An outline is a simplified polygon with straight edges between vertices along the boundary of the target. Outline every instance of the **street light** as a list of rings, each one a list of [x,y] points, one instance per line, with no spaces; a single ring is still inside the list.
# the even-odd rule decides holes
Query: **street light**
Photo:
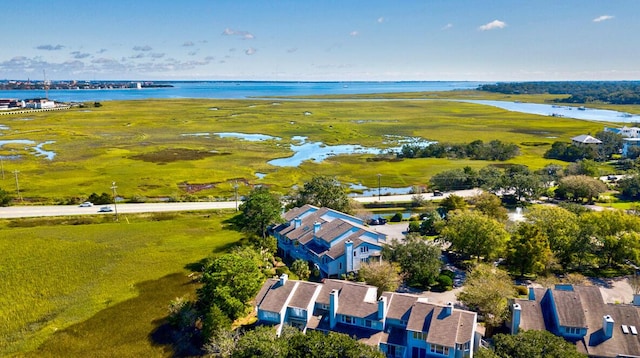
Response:
[[[112,182],[112,184],[111,188],[113,192],[114,211],[115,213],[115,221],[119,221],[118,216],[117,208],[116,189],[117,189],[116,182]]]
[[[377,174],[378,180],[378,198],[380,202],[381,199],[381,174]]]

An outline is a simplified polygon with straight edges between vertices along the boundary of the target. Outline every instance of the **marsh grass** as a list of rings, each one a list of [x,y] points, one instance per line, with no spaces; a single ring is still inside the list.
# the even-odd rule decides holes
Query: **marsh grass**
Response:
[[[0,249],[3,254],[0,274],[0,355],[31,351],[52,337],[53,332],[63,331],[71,325],[83,322],[104,310],[141,295],[139,284],[146,281],[155,281],[174,273],[186,275],[186,267],[215,252],[226,250],[240,239],[239,233],[225,229],[224,222],[232,213],[208,213],[177,214],[170,220],[156,220],[154,215],[128,216],[129,223],[93,223],[78,225],[62,225],[54,220],[41,221],[39,225],[28,225],[24,227],[9,227],[10,222],[3,222],[0,232]],[[123,329],[125,317],[95,320],[93,325],[102,323],[115,336],[127,334]],[[158,291],[156,296],[148,292],[144,300],[158,312],[166,309],[168,302],[165,296]],[[165,315],[141,317],[145,323],[131,322],[127,324],[139,326],[162,319]],[[96,345],[100,339],[96,333]]]
[[[184,99],[105,102],[101,108],[34,113],[31,121],[22,121],[18,115],[2,116],[3,124],[11,128],[4,133],[4,139],[29,139],[37,142],[52,141],[46,148],[57,153],[53,161],[35,156],[20,146],[2,148],[3,155],[20,155],[19,159],[4,162],[5,172],[19,170],[21,195],[29,201],[63,202],[70,197],[85,197],[90,194],[108,191],[113,180],[118,183],[118,193],[125,197],[178,197],[185,194],[184,183],[211,184],[192,194],[202,198],[211,197],[229,199],[234,196],[233,183],[237,180],[242,183],[238,191],[244,196],[255,184],[264,184],[283,194],[317,174],[337,176],[340,181],[374,185],[377,172],[383,174],[389,186],[421,185],[441,169],[471,165],[478,168],[488,163],[463,161],[435,161],[376,159],[371,155],[337,155],[321,163],[305,162],[298,168],[277,167],[267,164],[269,160],[291,156],[291,136],[301,136],[330,145],[355,144],[384,149],[398,145],[391,136],[424,138],[430,140],[465,143],[478,139],[485,141],[496,139],[520,145],[521,155],[509,162],[529,165],[533,170],[552,162],[541,158],[550,143],[577,135],[602,130],[604,123],[523,114],[483,105],[439,100],[446,98],[476,98],[479,92],[452,92],[392,95],[397,99],[404,97],[416,99],[389,101],[281,101],[275,106],[273,100],[224,100]],[[282,139],[257,142],[215,136],[214,132],[238,132],[270,135]],[[513,100],[520,98],[545,102],[550,96],[490,96],[483,94],[484,98]],[[12,175],[6,175],[0,186],[12,191],[16,185]],[[263,180],[256,177],[257,172],[268,174]]]

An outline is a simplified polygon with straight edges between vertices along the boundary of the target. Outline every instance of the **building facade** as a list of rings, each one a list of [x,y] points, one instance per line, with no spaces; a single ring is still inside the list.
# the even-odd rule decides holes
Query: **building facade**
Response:
[[[299,328],[304,332],[309,329],[326,332],[340,332],[356,338],[361,342],[377,347],[388,357],[414,357],[418,358],[435,357],[446,357],[455,358],[472,357],[476,346],[476,333],[477,317],[476,313],[456,308],[450,303],[446,305],[432,304],[426,299],[414,295],[385,292],[378,298],[376,287],[348,281],[327,279],[323,283],[289,280],[285,274],[278,279],[267,280],[256,297],[256,310],[260,323],[274,325],[278,335],[285,324]]]
[[[310,205],[305,205],[302,207],[293,209],[284,214],[285,222],[273,228],[270,232],[277,238],[278,254],[285,259],[294,260],[301,259],[311,263],[318,271],[322,277],[339,277],[344,274],[358,271],[362,263],[373,261],[380,261],[382,246],[386,241],[386,235],[371,229],[364,224],[363,220],[353,216],[327,208],[320,208]]]

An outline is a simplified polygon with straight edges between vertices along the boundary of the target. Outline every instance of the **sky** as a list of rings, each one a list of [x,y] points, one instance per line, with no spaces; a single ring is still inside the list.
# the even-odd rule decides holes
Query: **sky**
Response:
[[[235,0],[22,0],[5,12],[0,23],[3,44],[0,48],[0,79],[65,80],[268,80],[291,81],[435,81],[640,80],[640,0]]]

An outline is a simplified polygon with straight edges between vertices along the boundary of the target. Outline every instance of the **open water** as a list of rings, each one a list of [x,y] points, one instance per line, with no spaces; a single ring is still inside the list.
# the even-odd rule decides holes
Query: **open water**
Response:
[[[174,87],[147,88],[137,89],[89,89],[67,90],[49,90],[48,97],[53,100],[60,102],[76,102],[122,100],[133,100],[167,98],[200,98],[223,99],[240,99],[252,97],[293,96],[326,95],[357,94],[387,93],[475,89],[486,82],[451,81],[418,81],[384,82],[287,82],[235,81],[210,81],[194,82],[188,81],[166,82],[159,81],[155,84],[169,84]],[[21,99],[45,97],[45,90],[1,90],[0,98],[14,98]]]

